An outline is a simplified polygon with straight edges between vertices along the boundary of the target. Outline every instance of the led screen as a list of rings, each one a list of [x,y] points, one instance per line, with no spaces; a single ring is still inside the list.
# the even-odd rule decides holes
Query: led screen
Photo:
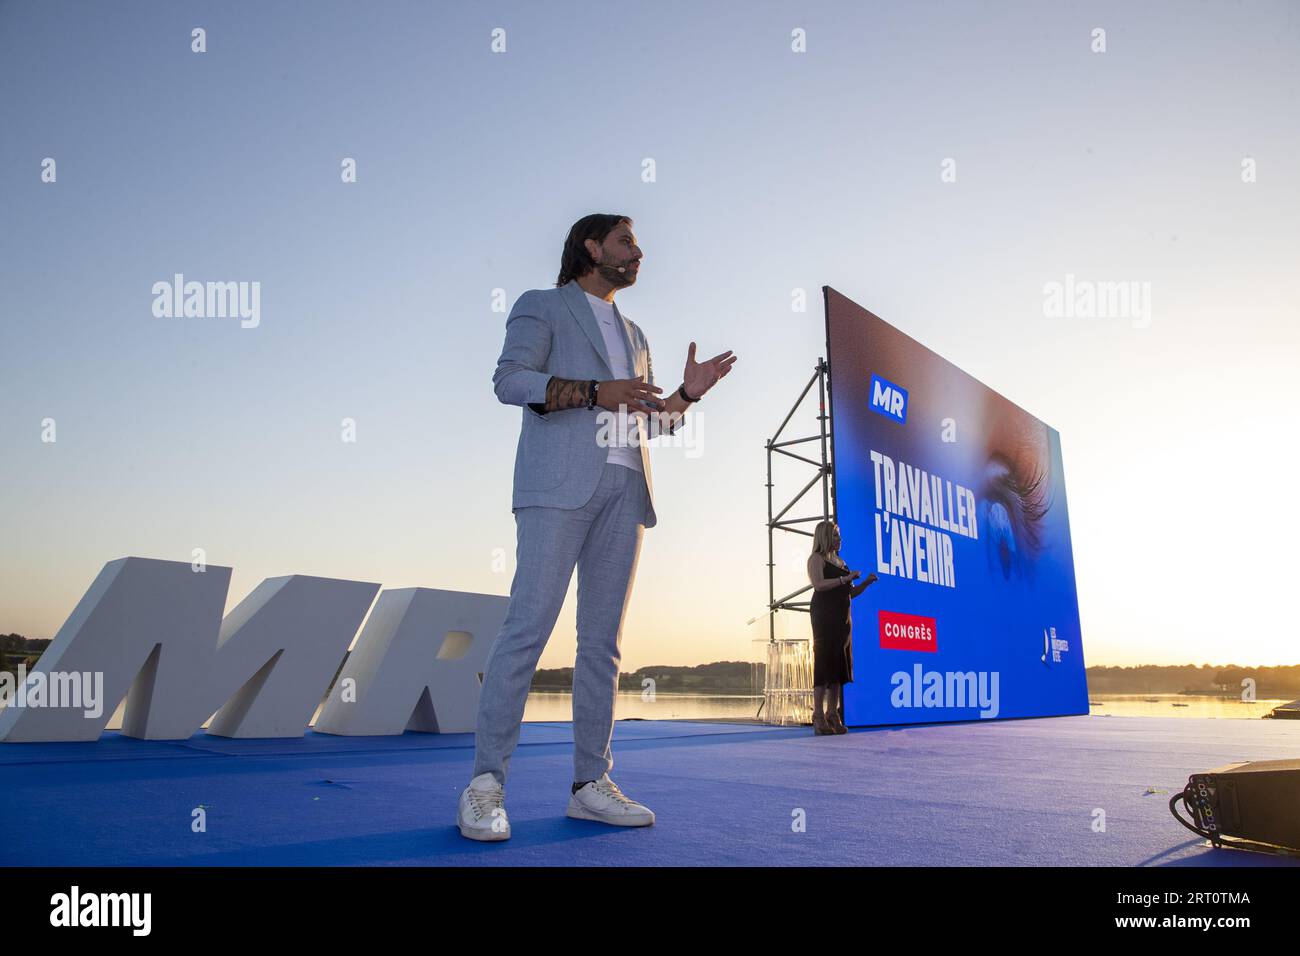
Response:
[[[1088,703],[1059,432],[830,287],[825,288],[835,512],[841,535],[840,555],[851,569],[880,579],[851,602],[852,681],[844,687],[845,722],[851,726],[1084,714]]]

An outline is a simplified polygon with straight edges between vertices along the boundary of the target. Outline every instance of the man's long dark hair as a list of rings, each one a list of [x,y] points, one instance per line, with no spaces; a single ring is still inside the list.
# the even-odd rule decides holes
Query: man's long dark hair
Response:
[[[572,225],[564,244],[560,269],[556,284],[557,288],[595,269],[595,261],[585,247],[585,240],[592,239],[601,245],[610,232],[622,221],[632,226],[632,221],[628,216],[617,214],[591,214],[580,219]]]

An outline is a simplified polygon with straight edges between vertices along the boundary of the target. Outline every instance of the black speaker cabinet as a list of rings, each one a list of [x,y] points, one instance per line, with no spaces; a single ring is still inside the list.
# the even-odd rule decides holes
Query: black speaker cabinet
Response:
[[[1232,763],[1190,776],[1186,793],[1189,810],[1217,845],[1221,837],[1242,839],[1300,850],[1300,759]]]

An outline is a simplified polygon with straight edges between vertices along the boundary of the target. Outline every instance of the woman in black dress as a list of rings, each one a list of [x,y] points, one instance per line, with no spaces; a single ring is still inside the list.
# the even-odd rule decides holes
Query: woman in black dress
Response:
[[[816,526],[813,537],[813,551],[808,560],[808,574],[814,590],[810,603],[814,658],[814,703],[813,726],[818,735],[848,733],[842,717],[842,686],[853,680],[852,663],[850,601],[878,579],[873,572],[859,585],[852,585],[861,572],[850,571],[838,554],[841,539],[837,524],[824,519]]]

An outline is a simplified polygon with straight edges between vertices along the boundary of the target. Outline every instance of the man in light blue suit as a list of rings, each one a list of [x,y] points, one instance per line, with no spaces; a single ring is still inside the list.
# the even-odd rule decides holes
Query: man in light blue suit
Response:
[[[576,567],[578,572],[577,651],[573,679],[574,777],[566,815],[620,826],[644,826],[654,823],[654,812],[625,796],[609,776],[622,627],[645,529],[656,524],[647,440],[676,429],[687,409],[728,373],[736,357],[728,350],[703,363],[695,362],[695,342],[690,343],[681,387],[664,400],[656,387],[648,342],[639,326],[621,314],[613,302],[615,292],[636,282],[642,256],[627,216],[595,213],[574,223],[566,240],[555,290],[530,290],[518,298],[507,320],[505,342],[492,381],[499,401],[522,407],[522,425],[517,447],[512,504],[517,527],[517,562],[506,618],[487,658],[478,712],[474,776],[461,795],[457,815],[460,832],[469,839],[507,840],[511,830],[504,806],[504,784],[536,665],[553,629]]]

